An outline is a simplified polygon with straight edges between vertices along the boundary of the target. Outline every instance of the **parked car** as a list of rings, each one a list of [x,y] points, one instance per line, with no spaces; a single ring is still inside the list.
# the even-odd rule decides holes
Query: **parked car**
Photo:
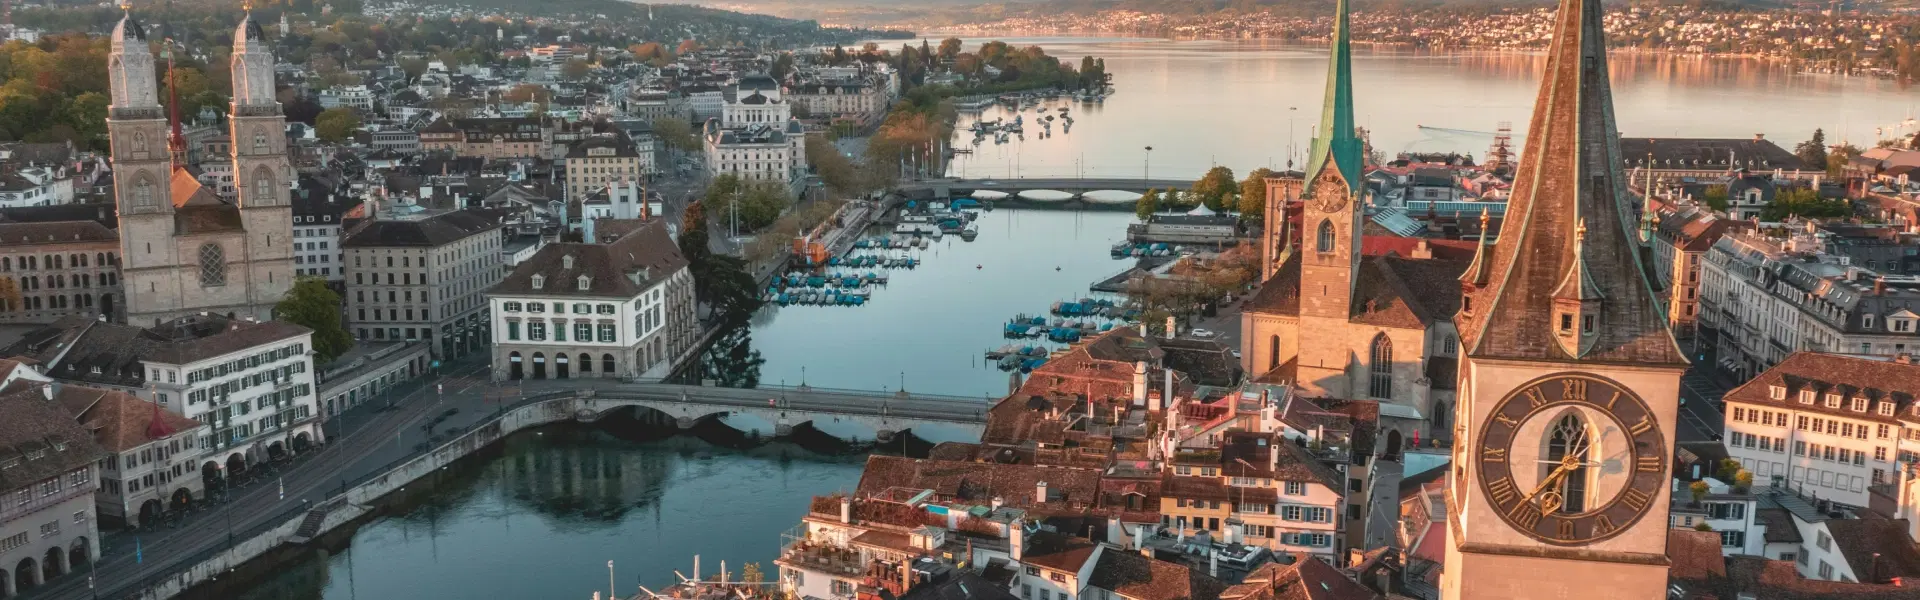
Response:
[[[1189,331],[1191,337],[1203,339],[1208,339],[1215,336],[1215,332],[1205,329],[1196,328]]]

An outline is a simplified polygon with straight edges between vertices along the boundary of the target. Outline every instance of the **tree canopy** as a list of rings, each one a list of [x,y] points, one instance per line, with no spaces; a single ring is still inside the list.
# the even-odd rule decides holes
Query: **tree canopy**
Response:
[[[351,350],[353,342],[342,322],[342,300],[321,278],[300,277],[275,307],[276,316],[280,319],[313,329],[312,343],[316,354],[315,363],[321,365]]]

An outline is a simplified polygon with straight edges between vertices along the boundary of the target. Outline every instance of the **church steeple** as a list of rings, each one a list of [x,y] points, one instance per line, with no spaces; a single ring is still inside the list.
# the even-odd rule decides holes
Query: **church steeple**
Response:
[[[1626,362],[1648,364],[1685,364],[1643,269],[1640,240],[1631,214],[1612,103],[1600,3],[1596,0],[1561,0],[1548,61],[1502,227],[1501,240],[1493,249],[1490,276],[1484,285],[1470,286],[1465,304],[1473,309],[1457,318],[1469,356],[1528,360]],[[1576,273],[1579,293],[1556,297],[1556,291]],[[1563,335],[1571,330],[1578,344],[1565,344]]]
[[[1349,16],[1349,0],[1337,0],[1335,17],[1330,37],[1329,67],[1320,123],[1310,149],[1305,171],[1306,181],[1305,195],[1312,195],[1317,182],[1330,161],[1348,187],[1350,197],[1360,198],[1363,145],[1357,135],[1353,104]]]

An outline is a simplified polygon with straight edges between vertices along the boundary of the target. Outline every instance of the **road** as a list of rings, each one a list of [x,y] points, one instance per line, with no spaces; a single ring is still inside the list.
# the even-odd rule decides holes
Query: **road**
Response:
[[[795,387],[742,390],[658,384],[632,384],[600,379],[529,381],[517,386],[503,386],[487,380],[483,355],[448,364],[440,375],[420,378],[391,389],[391,409],[386,399],[377,397],[339,417],[329,427],[334,433],[328,443],[283,466],[258,468],[251,480],[236,483],[224,502],[199,507],[174,524],[150,531],[114,533],[102,537],[102,556],[93,566],[101,598],[133,592],[137,585],[172,574],[260,528],[286,521],[307,502],[318,502],[340,491],[347,481],[386,470],[432,440],[428,425],[442,432],[454,427],[468,429],[490,418],[502,406],[529,395],[572,389],[596,389],[596,396],[609,399],[636,398],[677,401],[691,394],[694,401],[712,408],[765,408],[770,398],[791,410],[977,423],[982,421],[987,404],[979,398],[886,394]],[[86,570],[69,574],[19,596],[30,599],[73,600],[94,597]]]

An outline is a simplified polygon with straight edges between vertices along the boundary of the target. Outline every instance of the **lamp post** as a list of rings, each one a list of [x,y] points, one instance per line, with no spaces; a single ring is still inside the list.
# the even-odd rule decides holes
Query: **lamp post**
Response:
[[[1145,146],[1144,151],[1145,152],[1143,160],[1143,182],[1149,180],[1150,180],[1150,154],[1153,149],[1153,146]]]
[[[1290,171],[1294,163],[1295,145],[1295,118],[1297,115],[1297,107],[1289,106],[1289,130],[1287,167]]]

